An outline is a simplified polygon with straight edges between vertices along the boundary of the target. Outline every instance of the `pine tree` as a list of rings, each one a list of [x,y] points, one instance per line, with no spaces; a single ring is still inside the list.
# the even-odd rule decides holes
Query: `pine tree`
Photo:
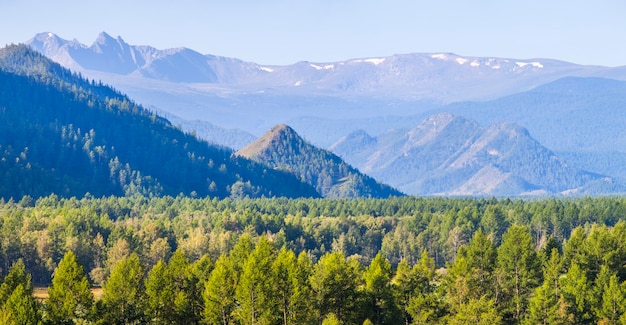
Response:
[[[567,324],[572,322],[573,317],[568,310],[567,302],[563,296],[564,291],[562,288],[563,284],[561,280],[561,276],[563,261],[561,256],[557,248],[552,248],[549,259],[544,264],[544,281],[542,285],[535,289],[529,301],[529,309],[526,319],[524,320],[526,324]]]
[[[25,267],[21,259],[12,265],[0,288],[0,320],[2,324],[19,325],[25,325],[38,324],[41,320],[39,312],[39,307],[33,296],[33,289],[31,283],[31,278],[30,274],[26,273]]]
[[[0,320],[2,320],[2,324],[11,325],[36,325],[40,323],[41,319],[38,310],[38,305],[32,295],[32,289],[24,289],[23,285],[20,283],[10,296],[4,305],[0,310]]]
[[[205,289],[203,293],[204,307],[203,319],[209,324],[218,324],[227,325],[233,323],[232,314],[235,308],[235,296],[236,286],[234,270],[229,259],[225,255],[221,255],[216,262],[213,270],[205,285]]]
[[[150,270],[145,281],[146,295],[146,313],[149,319],[149,322],[155,324],[169,324],[174,317],[175,312],[173,304],[174,298],[174,289],[173,278],[169,273],[166,263],[161,260],[159,260],[155,266]]]
[[[293,308],[294,324],[311,324],[316,323],[314,296],[310,281],[314,266],[307,254],[303,251],[298,256],[294,272],[295,290],[292,298]]]
[[[311,278],[311,282],[312,288],[315,293],[321,320],[332,312],[341,322],[350,322],[354,316],[354,309],[357,298],[357,276],[353,267],[348,264],[343,254],[338,253],[328,253],[320,258],[318,262],[315,266],[315,270]]]
[[[533,241],[528,231],[525,227],[515,225],[510,227],[503,236],[502,243],[497,252],[497,274],[499,287],[503,295],[502,299],[498,299],[498,304],[502,306],[506,322],[520,322],[527,310],[528,300],[532,291],[542,280],[540,265],[540,261],[535,251]]]
[[[575,324],[589,323],[593,321],[591,306],[591,294],[588,281],[585,272],[581,269],[577,263],[573,263],[569,268],[565,276],[560,279],[560,291],[567,307],[567,311]]]
[[[243,268],[243,272],[240,279],[236,292],[236,297],[239,303],[239,307],[236,311],[236,315],[241,324],[271,324],[276,322],[280,317],[274,312],[278,309],[275,294],[275,280],[272,275],[272,264],[274,259],[271,244],[265,237],[261,237],[255,248],[250,254]]]
[[[25,266],[22,259],[20,259],[12,265],[0,288],[0,306],[3,306],[6,302],[15,289],[20,285],[22,286],[23,290],[30,290],[32,294],[31,275],[26,272]]]
[[[60,324],[89,320],[93,303],[93,295],[90,290],[90,286],[83,268],[78,262],[75,255],[72,251],[68,251],[63,258],[55,270],[51,285],[49,289],[49,298],[46,304],[48,311],[48,316],[53,323]]]
[[[439,298],[435,292],[435,287],[433,283],[436,277],[434,261],[431,257],[424,250],[419,261],[411,269],[406,259],[403,259],[398,265],[395,276],[392,281],[394,291],[396,308],[400,308],[402,314],[403,322],[407,325],[414,322],[421,323],[435,322],[439,317],[442,309],[439,302]]]
[[[297,262],[295,254],[291,251],[283,247],[279,252],[275,260],[272,265],[272,275],[276,281],[276,292],[279,309],[282,313],[281,318],[282,325],[295,324],[295,311],[294,309],[295,301],[294,297],[296,293],[298,282],[296,278],[296,272]]]
[[[620,319],[626,312],[626,284],[620,284],[618,277],[614,275],[610,278],[608,286],[604,286],[603,297],[598,316],[604,324],[620,324]]]
[[[479,229],[474,235],[467,246],[462,246],[459,250],[454,264],[450,266],[446,280],[447,293],[452,309],[459,305],[467,303],[471,299],[479,299],[484,296],[497,302],[499,291],[495,285],[494,272],[496,264],[497,253],[491,239]]]
[[[102,300],[105,310],[105,316],[111,323],[120,324],[127,324],[143,320],[145,307],[145,290],[143,280],[143,268],[137,254],[133,253],[128,257],[121,260],[116,263],[108,279],[105,284]]]
[[[173,318],[180,324],[195,324],[200,320],[202,311],[196,306],[202,306],[202,292],[198,290],[197,282],[200,281],[192,274],[192,266],[182,250],[178,249],[170,258],[167,265],[167,272],[172,278],[172,286],[174,300],[171,302],[174,308],[174,314]]]
[[[398,323],[400,319],[399,311],[394,302],[393,292],[391,284],[391,266],[381,253],[378,253],[364,273],[365,286],[364,288],[368,301],[368,306],[367,310],[371,310],[370,319],[374,324],[389,324]]]

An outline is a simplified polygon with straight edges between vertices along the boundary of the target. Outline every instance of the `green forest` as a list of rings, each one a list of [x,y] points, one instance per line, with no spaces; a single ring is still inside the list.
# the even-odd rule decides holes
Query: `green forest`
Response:
[[[0,270],[3,280],[0,289],[0,322],[7,324],[439,324],[626,324],[626,198],[545,199],[541,200],[400,197],[387,199],[290,199],[282,198],[243,200],[178,197],[149,198],[145,196],[62,198],[53,195],[36,199],[26,196],[19,200],[0,200]],[[46,299],[33,298],[34,287],[48,287]],[[101,288],[102,295],[95,296],[92,288]]]

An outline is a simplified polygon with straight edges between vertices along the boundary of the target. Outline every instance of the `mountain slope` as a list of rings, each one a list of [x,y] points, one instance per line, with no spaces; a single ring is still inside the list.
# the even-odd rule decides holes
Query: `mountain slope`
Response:
[[[3,178],[0,188],[0,197],[43,196],[53,193],[66,197],[73,196],[81,197],[87,193],[97,196],[141,193],[146,195],[179,194],[222,197],[269,196],[319,196],[315,190],[286,173],[272,170],[254,162],[238,157],[232,157],[229,149],[209,145],[175,128],[166,120],[144,109],[113,89],[81,78],[25,46],[10,46],[0,50],[0,174]]]
[[[332,146],[331,150],[347,161],[354,164],[366,173],[392,185],[410,194],[489,195],[555,194],[583,188],[590,183],[604,179],[598,175],[579,170],[570,166],[531,137],[525,129],[510,123],[498,123],[486,128],[479,126],[476,122],[448,114],[439,114],[430,117],[415,128],[408,131],[393,130],[372,140],[362,141],[366,137],[362,134],[345,137]]]
[[[238,151],[236,155],[255,160],[277,169],[290,172],[313,186],[325,197],[337,198],[342,197],[366,197],[383,198],[391,196],[399,196],[403,194],[388,186],[378,183],[370,177],[364,175],[344,162],[340,158],[325,150],[314,147],[301,138],[293,129],[285,125],[277,125],[254,142]]]
[[[524,125],[543,143],[555,150],[569,151],[574,150],[613,150],[626,147],[626,133],[623,126],[626,125],[626,115],[623,110],[626,105],[626,82],[601,78],[578,78],[568,77],[543,85],[532,90],[486,102],[467,102],[452,104],[440,109],[455,114],[461,114],[485,124],[490,124],[501,120],[505,120]],[[607,141],[609,134],[612,141]]]
[[[623,167],[626,163],[626,115],[624,111],[626,104],[626,82],[600,78],[576,78],[570,77],[555,81],[532,90],[491,101],[458,103],[441,108],[442,110],[465,116],[476,120],[482,124],[490,124],[502,119],[526,126],[537,140],[554,151],[565,154],[569,161],[584,169],[626,179],[626,171]]]

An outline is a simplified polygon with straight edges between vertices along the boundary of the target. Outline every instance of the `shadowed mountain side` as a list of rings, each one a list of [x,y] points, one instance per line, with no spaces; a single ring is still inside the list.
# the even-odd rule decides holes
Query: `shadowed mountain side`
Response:
[[[363,174],[343,161],[338,157],[330,152],[313,146],[300,137],[293,129],[286,125],[277,125],[254,142],[238,151],[236,155],[245,157],[265,164],[274,168],[292,173],[304,181],[314,186],[324,197],[339,198],[369,197],[380,198],[404,195],[398,191],[386,185],[380,184],[370,177]]]

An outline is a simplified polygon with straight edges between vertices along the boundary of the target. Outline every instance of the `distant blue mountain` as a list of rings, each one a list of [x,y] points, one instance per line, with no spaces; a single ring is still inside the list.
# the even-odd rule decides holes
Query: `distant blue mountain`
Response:
[[[614,180],[609,177],[587,172],[572,166],[532,138],[526,129],[508,122],[497,123],[485,128],[471,120],[448,114],[437,114],[426,119],[416,127],[407,131],[391,130],[374,138],[360,130],[342,138],[329,149],[364,172],[407,193],[417,195],[470,195],[505,196],[571,194],[588,194],[592,186],[597,193],[612,192],[613,187],[608,188],[602,184],[613,184]]]

